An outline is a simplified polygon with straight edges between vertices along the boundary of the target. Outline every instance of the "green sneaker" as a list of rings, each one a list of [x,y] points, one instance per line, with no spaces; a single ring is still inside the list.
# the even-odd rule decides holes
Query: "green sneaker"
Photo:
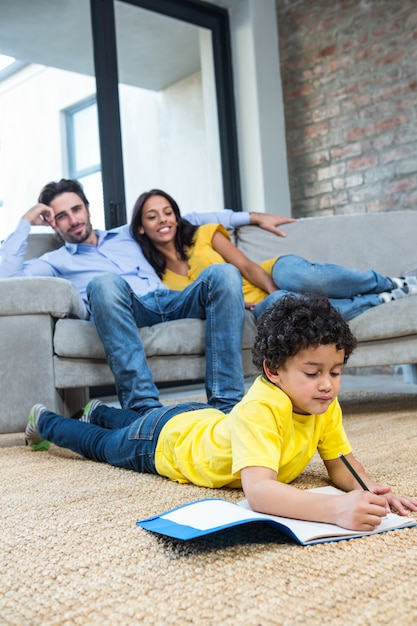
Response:
[[[37,428],[37,423],[40,416],[43,412],[47,410],[43,405],[39,404],[35,404],[30,411],[28,420],[28,424],[25,431],[25,444],[30,446],[32,450],[37,451],[44,450],[48,450],[50,446],[50,442],[43,439],[40,435]]]
[[[85,407],[82,415],[79,420],[81,422],[85,422],[90,423],[90,419],[91,415],[95,409],[99,406],[104,404],[103,402],[97,399],[92,399],[94,400],[89,401]]]

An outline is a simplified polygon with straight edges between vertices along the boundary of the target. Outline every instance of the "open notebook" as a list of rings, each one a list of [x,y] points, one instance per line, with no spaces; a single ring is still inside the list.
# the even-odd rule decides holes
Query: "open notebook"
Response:
[[[273,526],[276,530],[302,545],[306,545],[348,539],[381,533],[389,530],[417,526],[415,519],[400,516],[393,513],[387,515],[376,530],[369,532],[353,531],[331,524],[304,521],[258,513],[251,510],[246,499],[236,504],[217,498],[198,500],[158,515],[136,522],[139,526],[147,530],[171,537],[184,540],[192,539],[239,525],[256,522],[265,522]],[[309,491],[339,495],[344,492],[332,487],[323,487]]]

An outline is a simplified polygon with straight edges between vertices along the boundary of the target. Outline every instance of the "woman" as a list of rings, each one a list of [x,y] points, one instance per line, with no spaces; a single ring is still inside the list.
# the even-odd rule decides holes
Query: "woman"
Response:
[[[403,297],[417,294],[417,277],[397,278],[386,277],[373,270],[359,271],[328,263],[311,263],[299,256],[287,254],[265,261],[259,265],[251,261],[232,243],[226,230],[220,225],[211,224],[198,227],[192,225],[182,217],[177,203],[170,195],[160,189],[153,189],[140,195],[134,206],[131,223],[131,234],[140,245],[146,257],[168,288],[175,290],[182,290],[197,278],[203,269],[212,264],[227,262],[236,266],[242,275],[245,306],[257,317],[267,308],[288,292],[316,292],[326,295],[347,321],[370,308]]]

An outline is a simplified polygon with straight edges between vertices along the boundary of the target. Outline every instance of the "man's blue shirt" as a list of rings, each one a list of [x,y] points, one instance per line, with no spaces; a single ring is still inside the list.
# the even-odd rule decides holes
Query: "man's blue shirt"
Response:
[[[28,237],[31,227],[28,221],[21,219],[17,228],[3,243],[0,249],[0,277],[27,276],[51,276],[64,278],[72,282],[87,305],[86,286],[94,277],[107,272],[117,273],[127,281],[137,295],[141,296],[159,289],[166,289],[153,268],[145,258],[139,244],[132,238],[128,225],[121,226],[108,231],[95,230],[98,237],[98,245],[84,244],[66,244],[59,249],[46,253],[40,257],[24,261]],[[249,223],[249,213],[236,213],[227,210],[215,213],[191,214],[186,216],[193,224],[212,223],[221,223],[226,227],[235,227]]]

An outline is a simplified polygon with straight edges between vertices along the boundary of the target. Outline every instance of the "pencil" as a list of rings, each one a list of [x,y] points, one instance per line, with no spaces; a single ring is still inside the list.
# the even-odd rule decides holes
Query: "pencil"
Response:
[[[339,453],[339,457],[342,461],[346,467],[362,488],[364,490],[369,491],[368,487],[366,485],[343,454]]]

